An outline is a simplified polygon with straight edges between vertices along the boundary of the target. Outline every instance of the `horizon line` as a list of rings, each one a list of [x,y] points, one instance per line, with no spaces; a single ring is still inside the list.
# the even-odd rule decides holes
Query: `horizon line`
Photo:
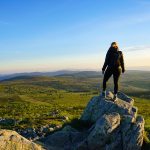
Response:
[[[38,73],[45,73],[52,72],[67,71],[80,71],[78,72],[83,71],[94,71],[101,72],[101,69],[90,69],[86,68],[88,69],[63,69],[49,70],[41,71],[43,70],[39,71],[41,70],[35,71],[18,71],[14,72],[16,71],[12,72],[6,72],[8,73],[4,72],[0,72],[0,76],[10,75],[15,74],[23,74]],[[150,71],[150,66],[139,66],[135,67],[127,67],[129,68],[125,71]]]

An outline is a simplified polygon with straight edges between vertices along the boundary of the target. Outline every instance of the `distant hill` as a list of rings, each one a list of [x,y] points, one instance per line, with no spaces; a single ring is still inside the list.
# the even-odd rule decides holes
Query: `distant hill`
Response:
[[[6,75],[0,75],[0,81],[8,79],[15,78],[17,79],[18,76],[20,79],[21,76],[24,77],[41,76],[55,76],[63,74],[67,74],[65,75],[75,73],[79,71],[75,71],[63,70],[59,70],[61,71],[49,72],[36,72],[22,73],[18,73]]]
[[[103,76],[101,72],[95,71],[78,71],[80,72],[72,71],[59,71],[61,72],[39,73],[18,74],[17,75],[19,76],[9,76],[9,78],[6,78],[0,81],[1,84],[9,85],[13,84],[17,86],[17,85],[30,86],[28,85],[36,86],[40,86],[45,88],[49,88],[49,87],[53,88],[57,90],[63,90],[75,92],[84,92],[95,91],[99,92],[100,87],[102,87]],[[149,93],[150,89],[150,71],[126,71],[124,75],[123,73],[120,79],[120,90],[123,91],[128,94],[133,96],[138,94],[138,98],[140,94],[142,97],[146,97],[148,98],[150,97]],[[113,90],[113,78],[111,78],[108,83],[108,87],[112,88],[109,90]]]
[[[34,77],[39,76],[45,76],[50,77],[54,76],[59,77],[86,77],[84,78],[89,77],[87,78],[93,77],[91,78],[96,77],[102,77],[102,75],[101,71],[80,71],[64,70],[59,70],[61,71],[49,72],[36,72],[22,73],[18,73],[6,75],[0,75],[0,81],[4,80],[13,79],[11,80],[17,79]],[[150,73],[150,71],[146,71],[132,70],[128,70],[127,72],[126,70],[125,76],[130,76],[132,79],[133,75],[132,77],[133,74],[139,77],[141,76],[143,79],[143,75],[147,77]]]
[[[0,82],[11,81],[23,80],[30,79],[34,79],[36,77],[41,77],[39,76],[26,76],[22,75],[24,76],[17,76],[9,78],[8,78],[1,80],[0,81]]]
[[[60,74],[55,76],[62,77],[66,77],[64,76],[68,77],[66,76],[70,77],[68,76],[73,77],[100,77],[102,75],[100,71],[82,71],[78,72],[75,72],[67,74],[66,73],[64,74]]]

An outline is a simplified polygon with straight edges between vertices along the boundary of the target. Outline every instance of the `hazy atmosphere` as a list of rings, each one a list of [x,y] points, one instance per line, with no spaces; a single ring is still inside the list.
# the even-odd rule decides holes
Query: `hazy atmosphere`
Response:
[[[150,0],[130,0],[116,1],[106,0],[108,1],[100,0],[43,0],[28,0],[24,1],[16,0],[8,0],[6,1],[2,0],[0,3],[0,58],[1,62],[0,73],[8,73],[34,71],[50,71],[66,69],[101,70],[106,53],[112,41],[116,41],[119,43],[119,47],[124,53],[126,69],[140,69],[149,70],[150,62],[150,29],[149,31],[150,23]]]

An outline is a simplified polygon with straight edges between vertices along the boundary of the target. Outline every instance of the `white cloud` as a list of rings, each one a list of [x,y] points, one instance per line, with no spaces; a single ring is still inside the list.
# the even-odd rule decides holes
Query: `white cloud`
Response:
[[[143,66],[150,66],[150,46],[148,45],[141,45],[139,46],[133,46],[124,48],[124,51],[125,63],[127,67],[127,68],[132,66],[136,67]]]
[[[149,51],[150,53],[150,45],[139,45],[141,46],[136,46],[126,47],[125,46],[124,51],[130,52],[135,51],[147,51],[148,52]]]

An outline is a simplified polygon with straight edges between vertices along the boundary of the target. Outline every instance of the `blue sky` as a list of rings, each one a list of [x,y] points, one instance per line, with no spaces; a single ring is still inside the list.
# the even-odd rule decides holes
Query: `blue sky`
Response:
[[[0,58],[1,62],[0,73],[22,72],[31,71],[49,71],[63,69],[92,69],[101,70],[105,55],[112,41],[118,41],[120,48],[124,53],[126,66],[127,69],[144,66],[146,67],[150,66],[150,8],[150,0],[106,0],[41,0],[0,0]]]

